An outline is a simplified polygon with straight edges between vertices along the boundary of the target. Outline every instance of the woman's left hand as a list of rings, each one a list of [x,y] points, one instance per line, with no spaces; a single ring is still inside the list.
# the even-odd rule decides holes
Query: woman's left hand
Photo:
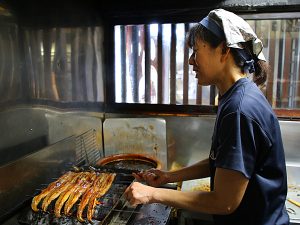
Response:
[[[145,185],[138,182],[134,182],[126,189],[125,194],[125,196],[128,202],[133,206],[135,206],[139,204],[145,204],[152,203],[153,199],[153,195],[155,191],[156,188]]]

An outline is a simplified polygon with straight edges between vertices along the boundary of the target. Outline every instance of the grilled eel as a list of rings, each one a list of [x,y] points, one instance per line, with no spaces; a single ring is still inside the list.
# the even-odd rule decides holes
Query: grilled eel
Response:
[[[92,173],[91,176],[90,176],[71,194],[69,198],[65,204],[64,209],[64,214],[66,215],[70,215],[70,211],[73,206],[77,201],[86,191],[87,190],[92,186],[97,176],[96,173]]]
[[[111,173],[113,174],[108,174],[106,179],[98,186],[97,185],[96,190],[94,193],[91,197],[89,201],[87,213],[87,217],[88,221],[92,223],[92,219],[96,205],[99,204],[99,203],[97,199],[101,198],[110,188],[113,182],[116,175],[116,174]]]
[[[92,174],[89,172],[83,172],[77,177],[76,182],[72,183],[68,188],[68,189],[61,193],[58,199],[55,204],[54,211],[56,217],[59,218],[61,215],[61,210],[64,204],[68,199],[73,192],[84,183],[84,181]]]
[[[72,184],[76,182],[77,178],[82,174],[80,173],[76,173],[72,178],[71,180],[65,183],[58,188],[55,189],[50,192],[43,201],[42,205],[42,209],[45,213],[46,212],[48,207],[53,200],[57,198],[60,194],[67,190]]]
[[[59,187],[71,179],[75,174],[74,172],[69,171],[63,175],[55,181],[51,183],[46,187],[48,188],[43,189],[41,193],[40,194],[35,196],[32,200],[31,206],[32,210],[37,212],[38,210],[38,205],[42,199],[48,195],[52,190],[57,188]]]
[[[93,195],[96,190],[95,186],[96,187],[99,186],[105,180],[107,176],[107,174],[103,173],[101,173],[96,179],[91,187],[86,191],[82,197],[82,198],[77,210],[77,218],[80,222],[84,222],[85,221],[82,217],[82,214],[84,210],[86,205],[87,205],[89,201],[91,196]]]

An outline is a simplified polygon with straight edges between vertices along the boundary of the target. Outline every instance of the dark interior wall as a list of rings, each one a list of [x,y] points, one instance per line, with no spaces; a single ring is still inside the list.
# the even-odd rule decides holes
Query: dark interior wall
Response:
[[[29,0],[25,1],[15,0],[3,0],[3,4],[7,5],[17,16],[20,24],[27,26],[69,26],[92,25],[96,24],[104,18],[104,20],[114,20],[119,22],[123,21],[135,23],[153,21],[165,22],[190,21],[194,19],[196,21],[213,8],[226,8],[236,12],[250,13],[273,12],[288,12],[300,10],[300,1],[298,0],[207,0],[192,0],[188,1],[182,0],[177,1],[171,0],[153,0],[149,1],[133,0],[112,1],[102,0],[87,0],[83,1],[61,0],[54,0],[50,1],[40,0]]]
[[[99,17],[99,13],[94,6],[94,2],[90,0],[80,1],[73,1],[67,0],[57,1],[59,0],[48,1],[40,0],[42,1],[34,0],[25,1],[11,0],[6,0],[2,2],[4,3],[18,19],[18,24],[22,26],[43,27],[55,27],[62,26],[60,27],[80,26],[89,25],[97,23]]]

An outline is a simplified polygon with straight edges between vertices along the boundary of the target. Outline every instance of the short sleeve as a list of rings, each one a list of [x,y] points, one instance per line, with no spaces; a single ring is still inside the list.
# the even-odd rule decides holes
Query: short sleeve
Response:
[[[216,157],[215,166],[221,168],[230,169],[238,171],[243,173],[249,180],[257,167],[257,164],[262,155],[266,154],[270,148],[271,144],[266,134],[256,122],[250,118],[239,112],[235,112],[227,115],[221,121],[218,134],[218,145],[216,151],[217,152]]]

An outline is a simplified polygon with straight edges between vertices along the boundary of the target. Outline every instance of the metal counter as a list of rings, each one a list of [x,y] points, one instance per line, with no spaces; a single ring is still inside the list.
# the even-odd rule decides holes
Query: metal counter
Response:
[[[188,223],[189,225],[190,223],[195,224],[192,222],[187,222],[187,220],[197,220],[197,224],[201,224],[202,223],[206,225],[210,224],[213,225],[213,219],[211,215],[209,214],[193,212],[181,209],[180,211],[179,209],[179,224],[177,225],[184,225]],[[184,191],[194,191],[199,190],[200,186],[201,188],[205,187],[209,187],[210,179],[211,178],[205,178],[201,179],[198,179],[186,181],[183,182],[181,190]]]
[[[287,166],[288,176],[288,182],[289,186],[288,190],[287,199],[291,199],[296,201],[300,203],[300,187],[298,181],[298,176],[300,167],[293,167]],[[185,225],[187,219],[197,220],[200,225],[201,221],[205,224],[213,224],[213,220],[211,215],[202,213],[191,212],[186,210],[179,210],[180,214],[179,225]],[[202,179],[197,179],[188,181],[184,181],[182,185],[182,191],[192,191],[199,190],[200,186],[201,188],[209,186],[209,178]],[[290,201],[286,200],[286,206],[290,219],[290,225],[300,225],[300,207],[293,204]]]

